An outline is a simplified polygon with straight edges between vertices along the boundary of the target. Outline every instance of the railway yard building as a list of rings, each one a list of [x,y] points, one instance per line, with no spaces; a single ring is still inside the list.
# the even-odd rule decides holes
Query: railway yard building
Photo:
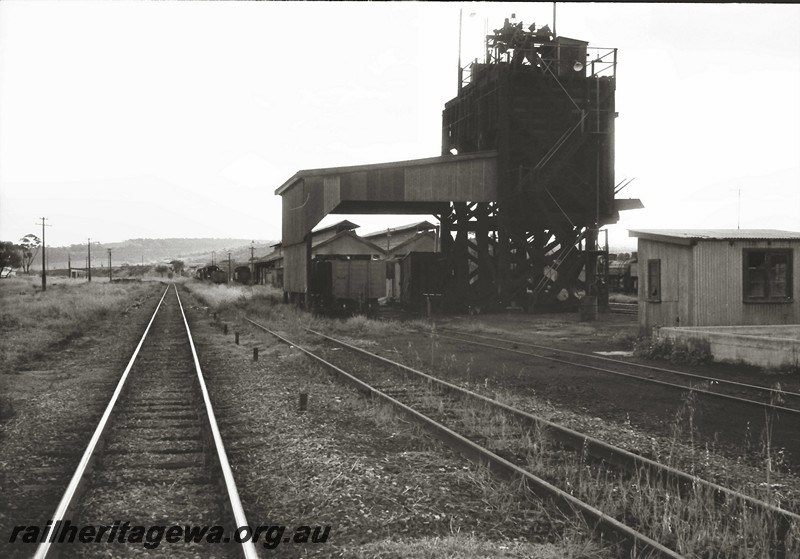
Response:
[[[655,331],[656,336],[708,341],[716,359],[743,360],[757,365],[776,366],[792,363],[800,352],[800,305],[796,299],[800,292],[800,232],[759,229],[709,230],[665,230],[642,229],[629,231],[630,236],[638,238],[639,282],[638,309],[639,331],[645,336]]]

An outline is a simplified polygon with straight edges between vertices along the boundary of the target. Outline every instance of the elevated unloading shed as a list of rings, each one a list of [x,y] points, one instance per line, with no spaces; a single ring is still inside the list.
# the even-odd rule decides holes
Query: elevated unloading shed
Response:
[[[330,213],[345,214],[383,213],[388,214],[440,214],[447,211],[451,200],[466,200],[488,201],[496,197],[496,153],[489,152],[459,156],[446,156],[390,163],[307,170],[299,171],[274,192],[282,197],[282,222],[284,265],[284,289],[294,298],[302,298],[307,291],[313,227]]]

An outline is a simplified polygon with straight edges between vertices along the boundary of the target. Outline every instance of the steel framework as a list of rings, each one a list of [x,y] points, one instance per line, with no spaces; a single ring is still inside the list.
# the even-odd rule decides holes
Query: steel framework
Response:
[[[614,206],[614,141],[616,49],[591,48],[584,41],[554,36],[548,29],[508,21],[486,38],[486,58],[459,70],[459,95],[445,104],[442,129],[442,154],[463,153],[497,150],[497,201],[485,203],[451,202],[449,211],[437,216],[441,224],[441,249],[448,257],[451,271],[447,299],[454,305],[518,307],[575,305],[585,294],[591,298],[603,292],[602,279],[598,275],[598,257],[604,252],[598,245],[598,229],[619,219]]]

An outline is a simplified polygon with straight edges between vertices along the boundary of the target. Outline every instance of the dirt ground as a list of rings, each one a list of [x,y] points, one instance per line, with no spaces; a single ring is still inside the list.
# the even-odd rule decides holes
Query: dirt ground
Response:
[[[793,469],[800,465],[800,436],[796,417],[773,416],[767,422],[762,408],[744,406],[696,394],[690,398],[686,391],[655,385],[651,386],[553,361],[506,353],[499,368],[496,351],[438,338],[439,371],[447,354],[451,354],[450,368],[469,367],[472,375],[486,379],[505,390],[525,393],[575,412],[580,412],[666,437],[674,436],[676,427],[683,424],[683,437],[692,437],[735,458],[744,455],[756,456],[762,453],[766,431],[769,427],[770,446],[779,453],[784,466]],[[493,336],[586,353],[612,351],[633,351],[636,338],[636,316],[601,312],[595,322],[580,322],[578,315],[486,315],[478,317],[442,317],[435,322],[441,329],[486,330]],[[751,366],[722,363],[690,365],[631,357],[614,357],[634,363],[641,363],[700,375],[765,386],[780,385],[783,390],[800,392],[800,373],[762,370]],[[563,359],[571,357],[520,346],[522,350]],[[408,343],[400,339],[393,341],[395,347],[408,349]],[[693,381],[693,385],[701,389],[708,388],[702,381]],[[691,414],[691,433],[687,423]],[[658,379],[658,373],[651,373],[652,377]],[[741,397],[753,398],[742,392]]]

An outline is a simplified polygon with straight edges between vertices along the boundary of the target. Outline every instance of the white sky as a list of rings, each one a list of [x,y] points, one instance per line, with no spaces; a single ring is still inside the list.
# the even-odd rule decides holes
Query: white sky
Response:
[[[460,3],[84,2],[20,2],[0,1],[0,239],[15,241],[28,232],[39,234],[38,217],[48,216],[47,244],[57,246],[93,240],[111,242],[140,237],[280,238],[280,200],[273,191],[299,169],[404,160],[441,154],[441,110],[456,93],[459,8],[463,8],[463,60],[481,56],[484,26],[497,29],[512,12],[525,23],[552,24],[553,3]],[[610,227],[611,243],[633,245],[628,228],[736,228],[739,210],[737,189],[741,188],[741,227],[800,230],[800,4],[557,4],[557,34],[589,41],[592,47],[618,47],[616,147],[616,180],[636,178],[620,195],[641,198],[647,209],[623,213],[618,225]],[[362,225],[361,233],[415,221],[415,216],[328,216],[323,224],[346,218]]]

